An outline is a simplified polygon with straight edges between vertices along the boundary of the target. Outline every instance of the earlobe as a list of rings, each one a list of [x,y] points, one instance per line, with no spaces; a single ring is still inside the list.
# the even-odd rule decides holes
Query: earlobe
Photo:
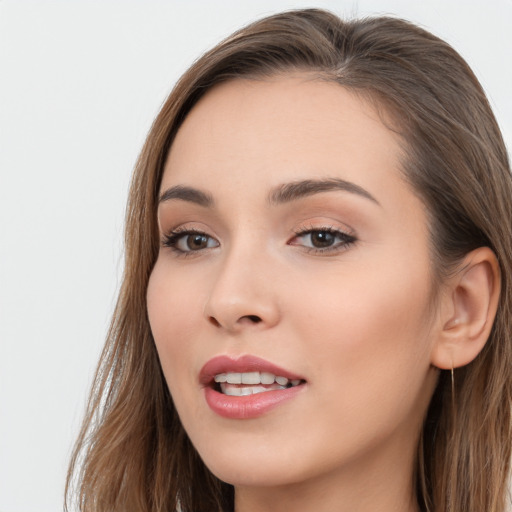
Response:
[[[440,329],[432,353],[432,365],[442,369],[451,369],[467,365],[478,355],[485,345],[490,334],[497,309],[500,292],[500,271],[498,262],[492,250],[486,247],[481,247],[467,254],[463,260],[456,274],[448,280],[440,313]]]

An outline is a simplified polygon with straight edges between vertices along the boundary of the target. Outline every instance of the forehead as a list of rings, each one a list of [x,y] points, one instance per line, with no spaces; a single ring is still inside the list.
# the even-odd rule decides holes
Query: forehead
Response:
[[[179,129],[168,156],[162,184],[162,190],[177,183],[200,185],[213,189],[224,180],[234,185],[239,180],[253,188],[272,187],[284,182],[301,179],[337,177],[377,190],[392,181],[401,181],[400,165],[401,147],[399,137],[386,127],[374,107],[359,96],[336,83],[320,79],[311,75],[298,74],[262,80],[234,80],[214,87],[193,108]]]

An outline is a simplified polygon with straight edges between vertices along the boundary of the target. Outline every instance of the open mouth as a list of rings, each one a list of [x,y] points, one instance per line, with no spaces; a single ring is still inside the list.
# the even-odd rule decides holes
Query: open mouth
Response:
[[[230,419],[252,419],[264,416],[275,408],[302,394],[306,388],[307,382],[302,376],[259,357],[251,355],[244,355],[237,357],[226,355],[220,355],[210,359],[199,372],[199,381],[203,388],[206,402],[213,412],[222,417]]]
[[[282,390],[298,386],[306,382],[301,379],[291,379],[268,372],[251,371],[253,372],[231,372],[215,374],[212,384],[214,390],[228,396],[245,396],[262,393],[269,391]]]

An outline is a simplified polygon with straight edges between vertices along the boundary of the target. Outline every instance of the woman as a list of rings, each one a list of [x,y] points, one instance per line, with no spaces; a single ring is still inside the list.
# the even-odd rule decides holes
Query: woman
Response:
[[[444,42],[405,21],[383,18],[344,22],[324,10],[304,10],[275,15],[243,28],[197,61],[180,80],[153,125],[135,170],[127,217],[125,278],[69,476],[79,470],[78,500],[83,511],[235,510],[396,511],[505,511],[511,442],[511,175],[505,146],[483,91],[464,60]]]

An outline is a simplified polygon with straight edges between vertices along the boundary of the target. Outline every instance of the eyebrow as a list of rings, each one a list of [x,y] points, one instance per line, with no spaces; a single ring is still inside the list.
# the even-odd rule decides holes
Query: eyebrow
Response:
[[[269,203],[275,205],[290,202],[301,198],[319,193],[340,190],[358,195],[380,205],[376,198],[365,189],[357,184],[344,180],[336,178],[327,178],[329,179],[309,180],[305,180],[284,184],[277,187],[269,196]]]
[[[212,206],[214,202],[212,197],[210,194],[188,186],[178,185],[168,189],[161,194],[158,200],[159,204],[163,202],[176,199],[194,203],[206,207]]]
[[[277,205],[294,201],[301,198],[324,192],[335,191],[344,191],[358,195],[380,205],[376,198],[365,189],[357,184],[344,180],[336,178],[327,178],[329,179],[308,180],[304,180],[283,184],[278,186],[269,194],[268,201],[270,205]],[[181,200],[197,204],[204,207],[210,207],[214,205],[213,197],[208,193],[189,186],[177,185],[168,189],[161,194],[158,201],[160,203],[172,200]]]

